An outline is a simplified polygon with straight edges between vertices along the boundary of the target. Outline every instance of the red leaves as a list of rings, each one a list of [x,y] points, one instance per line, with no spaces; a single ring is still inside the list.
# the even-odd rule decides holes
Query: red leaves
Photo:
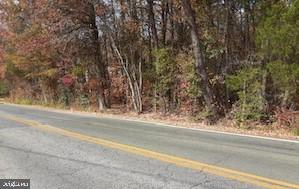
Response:
[[[3,42],[4,41],[0,40],[0,79],[4,78],[5,73],[4,58],[5,49],[4,48],[4,44],[2,44]],[[4,32],[0,27],[0,39],[3,39],[6,33],[7,32]]]
[[[97,16],[105,16],[103,15],[107,14],[108,10],[109,11],[108,7],[103,4],[100,4],[96,6],[96,12]]]
[[[42,52],[42,50],[46,50],[47,51],[46,47],[47,45],[48,40],[44,37],[38,37],[36,38],[32,38],[28,40],[28,39],[21,44],[19,42],[18,49],[20,54],[23,55],[29,54],[38,51]],[[44,53],[45,56],[48,53]]]
[[[285,127],[283,126],[287,126],[289,127],[293,125],[296,121],[296,117],[299,116],[299,111],[295,111],[285,108],[278,108],[275,112],[274,118],[276,119],[278,126]]]
[[[4,50],[0,45],[0,64],[3,63],[4,55]]]
[[[68,75],[63,76],[61,79],[62,82],[65,87],[70,87],[74,84],[75,80],[76,79],[72,76],[68,74]]]
[[[0,27],[0,65],[3,61],[4,57],[4,52],[5,54],[4,49],[4,39],[8,36],[10,36],[8,32],[7,32],[3,29],[1,28],[1,24]]]
[[[88,89],[94,90],[100,87],[100,82],[99,84],[98,80],[94,79],[90,79],[88,83]]]
[[[1,59],[0,61],[0,79],[3,79],[5,75],[5,68],[4,64],[1,63]]]
[[[17,46],[18,52],[19,54],[24,56],[38,52],[44,56],[48,54],[51,40],[49,34],[48,36],[48,32],[43,29],[39,26],[38,25],[34,25],[32,26],[26,30],[26,32],[21,35],[17,36],[15,43],[16,48]]]

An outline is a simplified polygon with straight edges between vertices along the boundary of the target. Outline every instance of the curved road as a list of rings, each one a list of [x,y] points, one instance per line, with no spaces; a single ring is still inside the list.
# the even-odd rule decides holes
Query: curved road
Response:
[[[32,188],[260,188],[251,184],[217,176],[203,170],[199,171],[158,160],[162,158],[152,158],[141,156],[117,149],[88,142],[39,129],[30,127],[24,123],[12,120],[11,116],[24,120],[32,120],[42,124],[92,137],[127,145],[185,159],[256,176],[286,183],[292,183],[292,188],[299,188],[299,142],[291,142],[256,138],[178,128],[161,126],[156,124],[97,117],[54,112],[19,106],[0,104],[0,178],[30,178]]]

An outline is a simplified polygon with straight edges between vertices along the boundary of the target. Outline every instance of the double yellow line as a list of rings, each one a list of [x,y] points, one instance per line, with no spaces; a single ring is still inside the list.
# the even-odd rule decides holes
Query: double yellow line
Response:
[[[39,129],[50,132],[59,134],[65,136],[100,145],[106,147],[115,149],[139,155],[149,158],[155,159],[164,162],[173,164],[178,166],[206,172],[209,173],[226,178],[248,183],[266,188],[273,189],[284,189],[288,188],[295,189],[299,189],[299,185],[271,179],[233,170],[203,163],[187,159],[169,155],[145,149],[127,145],[106,140],[89,136],[74,132],[66,130],[47,125],[44,125],[38,122],[26,119],[19,118],[14,116],[5,116],[1,115],[2,118],[7,119]]]

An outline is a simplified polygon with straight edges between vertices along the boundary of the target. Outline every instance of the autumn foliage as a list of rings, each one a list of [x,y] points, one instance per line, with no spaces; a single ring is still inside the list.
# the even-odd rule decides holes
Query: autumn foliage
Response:
[[[8,91],[6,95],[13,99],[24,99],[46,103],[62,104],[66,106],[92,107],[101,111],[115,107],[140,113],[145,112],[160,112],[164,114],[178,114],[187,115],[197,119],[208,120],[211,124],[225,117],[244,123],[249,120],[270,123],[278,107],[296,111],[299,107],[298,90],[299,67],[298,60],[298,29],[297,25],[299,6],[298,0],[287,3],[283,1],[243,1],[139,0],[134,1],[120,0],[97,1],[87,0],[52,1],[42,0],[35,1],[23,0],[1,0],[0,5],[0,79]]]

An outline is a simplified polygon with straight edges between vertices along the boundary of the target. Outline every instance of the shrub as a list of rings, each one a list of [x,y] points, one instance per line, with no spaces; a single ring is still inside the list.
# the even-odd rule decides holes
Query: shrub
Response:
[[[156,86],[157,92],[161,94],[161,96],[166,96],[169,92],[171,89],[174,83],[175,75],[175,63],[176,63],[172,55],[170,50],[165,48],[163,48],[155,51],[155,53],[154,53],[156,61],[154,62],[156,75]]]
[[[9,92],[8,88],[5,82],[3,80],[1,81],[0,82],[0,97],[7,96]]]
[[[281,61],[276,61],[269,63],[267,66],[268,71],[273,82],[273,84],[272,88],[276,89],[277,93],[273,98],[277,98],[280,103],[279,105],[282,106],[286,106],[288,105],[290,101],[295,102],[297,96],[296,93],[298,90],[299,69],[299,65],[295,64],[287,64]]]
[[[236,74],[228,76],[226,80],[227,86],[232,90],[236,92],[238,97],[238,101],[234,105],[234,115],[238,122],[243,122],[247,120],[252,120],[256,121],[260,120],[263,116],[264,112],[265,101],[262,95],[262,80],[264,71],[259,68],[244,68],[237,72]]]

